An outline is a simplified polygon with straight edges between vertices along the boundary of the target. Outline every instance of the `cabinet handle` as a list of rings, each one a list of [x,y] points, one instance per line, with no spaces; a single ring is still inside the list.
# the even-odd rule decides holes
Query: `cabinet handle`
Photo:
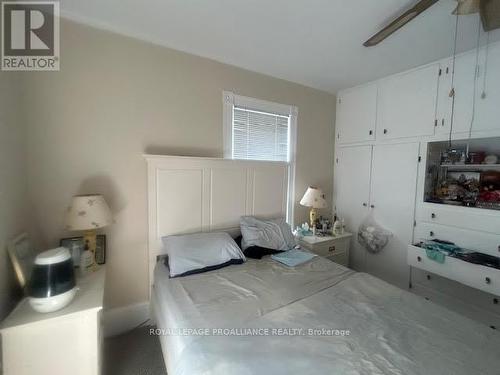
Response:
[[[486,277],[485,280],[486,284],[491,284],[491,279],[488,277]]]
[[[420,262],[422,261],[422,258],[419,256],[417,256],[417,261]]]
[[[372,208],[376,208],[375,207],[373,204],[369,206]]]
[[[500,252],[500,244],[498,247],[498,251]]]
[[[429,275],[426,276],[427,280],[431,280],[431,276]]]
[[[498,304],[499,301],[498,298],[494,298],[493,300],[493,304]]]
[[[335,250],[335,246],[330,246],[332,247],[329,247],[328,251],[330,252],[334,252]]]
[[[373,135],[373,130],[370,130],[369,133],[369,135]]]
[[[435,213],[432,213],[431,215],[431,219],[432,217],[433,219],[436,217]]]
[[[432,231],[430,231],[429,234],[432,238],[434,236],[434,232]]]
[[[441,122],[441,125],[444,126],[445,124],[445,122],[444,117]]]
[[[387,134],[388,132],[387,128],[386,130],[385,128],[383,131],[383,134]]]

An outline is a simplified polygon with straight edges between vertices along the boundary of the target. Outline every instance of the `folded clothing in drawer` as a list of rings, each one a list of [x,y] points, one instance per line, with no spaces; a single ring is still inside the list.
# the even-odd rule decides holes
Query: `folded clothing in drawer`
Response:
[[[422,242],[416,245],[426,250],[427,257],[439,263],[444,263],[446,256],[453,257],[468,262],[494,268],[500,269],[500,258],[485,254],[461,248],[448,241],[432,240]]]
[[[476,252],[469,253],[459,253],[452,255],[453,257],[472,263],[490,267],[500,269],[500,258],[485,254]]]

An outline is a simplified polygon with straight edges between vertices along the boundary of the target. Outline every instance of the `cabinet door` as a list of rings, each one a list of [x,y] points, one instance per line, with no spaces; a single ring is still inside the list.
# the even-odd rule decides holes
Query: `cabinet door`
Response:
[[[462,55],[457,56],[455,64],[455,75],[453,79],[455,91],[455,100],[452,126],[452,99],[449,95],[452,87],[452,76],[453,66],[452,59],[448,59],[446,65],[443,63],[439,90],[437,124],[436,134],[449,134],[451,125],[453,128],[453,133],[468,132],[470,128],[473,114],[474,83],[476,72],[476,52],[472,51]]]
[[[500,131],[500,43],[490,44],[489,49],[483,49],[481,53],[479,72],[476,94],[476,104],[475,119],[473,125],[472,131],[492,131],[490,130]],[[484,99],[482,95],[484,89]],[[472,106],[472,102],[468,105]]]
[[[412,240],[416,188],[419,147],[419,143],[406,143],[402,144],[375,145],[373,152],[371,187],[371,207],[373,216],[377,223],[394,234],[386,247],[380,252],[376,254],[367,253],[366,267],[368,272],[401,288],[407,288],[409,279],[407,261],[407,248]]]
[[[434,134],[439,74],[439,64],[434,64],[423,68],[384,79],[379,82],[378,99],[377,140],[422,136],[429,136]]]
[[[337,139],[339,143],[349,143],[369,141],[375,139],[376,112],[377,94],[377,87],[374,83],[366,86],[356,88],[340,93],[337,102],[337,119],[336,123],[337,135]]]
[[[358,228],[361,222],[366,216],[368,212],[370,182],[371,160],[372,146],[355,146],[353,147],[342,147],[338,149],[337,156],[337,166],[335,174],[335,181],[337,214],[345,220],[345,224],[348,231],[353,233],[353,238],[351,242],[350,259],[350,266],[356,270],[364,272],[365,250],[358,244],[357,237]]]

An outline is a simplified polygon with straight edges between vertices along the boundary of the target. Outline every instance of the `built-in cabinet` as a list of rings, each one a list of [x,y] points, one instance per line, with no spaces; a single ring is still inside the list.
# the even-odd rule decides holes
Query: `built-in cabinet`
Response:
[[[377,223],[392,232],[393,236],[386,247],[378,254],[367,253],[367,260],[366,267],[373,274],[378,277],[402,288],[408,288],[408,268],[400,266],[406,262],[406,245],[412,241],[414,218],[416,186],[419,150],[419,142],[414,143],[380,144],[373,146],[372,173],[370,195],[370,206],[374,218]]]
[[[500,137],[500,42],[456,56],[454,65],[452,57],[339,93],[337,107],[334,194],[335,208],[339,216],[345,219],[347,230],[355,234],[351,245],[350,266],[359,271],[370,273],[395,285],[412,291],[493,326],[500,326],[499,282],[498,273],[482,266],[474,267],[461,260],[452,259],[444,266],[424,257],[426,252],[411,245],[422,240],[439,239],[454,241],[457,245],[495,256],[500,256],[500,211],[470,207],[455,207],[426,201],[427,175],[432,172],[427,163],[429,144],[436,142],[449,145],[450,138],[456,148],[458,140],[465,140],[468,145],[475,147],[472,139],[482,147],[495,141],[495,137]],[[395,234],[387,246],[379,254],[371,254],[358,243],[357,235],[360,224],[370,213],[381,226]],[[454,87],[455,99],[449,95]]]
[[[458,56],[455,61],[455,75],[452,80],[453,64],[453,58],[446,59],[441,62],[442,70],[440,80],[440,89],[438,101],[438,120],[437,133],[448,134],[452,125],[454,133],[479,133],[500,129],[498,118],[498,103],[500,103],[500,61],[500,44],[493,44],[488,47],[484,47],[477,51],[473,50]],[[454,87],[455,99],[452,124],[452,99],[449,95],[452,87]]]
[[[336,169],[337,177],[334,182],[334,188],[337,196],[342,198],[337,200],[337,211],[345,221],[345,225],[356,235],[361,221],[369,214],[370,194],[370,186],[372,151],[372,146],[355,146],[337,148]],[[351,243],[350,259],[349,263],[351,267],[359,271],[368,271],[365,267],[366,253],[357,240],[353,239]]]
[[[336,206],[338,215],[344,219],[347,227],[356,232],[362,222],[368,215],[372,215],[376,222],[393,232],[393,237],[387,247],[381,252],[377,254],[368,253],[357,241],[352,241],[351,252],[351,265],[354,269],[371,273],[380,278],[401,287],[406,287],[408,283],[408,270],[400,265],[406,263],[406,246],[412,240],[419,143],[398,143],[368,146],[340,147],[336,161],[337,165],[338,181],[336,185],[338,199]]]
[[[336,137],[340,143],[349,143],[365,141],[370,141],[375,139],[377,100],[377,84],[370,84],[354,89],[345,91],[338,96],[337,117]]]
[[[476,52],[470,52],[456,57],[455,64],[455,74],[453,88],[454,86],[455,97],[453,123],[453,133],[468,132],[470,128],[473,114],[473,102],[475,94],[474,86],[475,78],[477,72],[476,63]],[[452,123],[452,111],[453,99],[450,95],[452,88],[453,59],[450,58],[442,61],[440,75],[439,94],[437,106],[436,127],[436,134],[441,134],[445,135],[449,134]]]
[[[392,139],[423,136],[430,136],[434,134],[437,95],[438,91],[439,64],[434,64],[429,66],[386,78],[378,82],[377,129],[376,135],[378,140]]]
[[[337,105],[336,142],[340,144],[351,144],[389,141],[407,138],[415,138],[433,140],[447,139],[452,129],[452,138],[460,139],[471,132],[472,137],[479,137],[500,135],[499,107],[500,97],[500,43],[494,43],[477,51],[473,50],[457,56],[454,63],[451,57],[422,67],[381,79],[375,82],[339,92]],[[453,86],[455,99],[450,96]]]
[[[500,43],[492,45],[488,48],[483,48],[480,55],[478,73],[479,78],[476,93],[476,103],[475,118],[473,126],[473,131],[487,131],[500,129],[500,118],[499,114],[500,100]]]

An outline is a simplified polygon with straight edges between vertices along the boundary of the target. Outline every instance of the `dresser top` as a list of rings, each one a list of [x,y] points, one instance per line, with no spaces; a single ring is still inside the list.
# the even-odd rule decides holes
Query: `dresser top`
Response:
[[[62,309],[51,313],[41,313],[34,311],[28,302],[28,298],[24,298],[1,324],[0,329],[5,330],[15,327],[43,321],[92,310],[100,310],[103,306],[103,300],[105,277],[105,267],[101,267],[96,271],[88,274],[82,277],[77,277],[77,291],[73,300],[69,305]],[[74,273],[78,273],[77,269]]]
[[[305,236],[299,239],[302,241],[311,244],[316,244],[329,241],[333,241],[350,237],[352,236],[352,234],[347,232],[345,232],[341,235],[333,236]]]

